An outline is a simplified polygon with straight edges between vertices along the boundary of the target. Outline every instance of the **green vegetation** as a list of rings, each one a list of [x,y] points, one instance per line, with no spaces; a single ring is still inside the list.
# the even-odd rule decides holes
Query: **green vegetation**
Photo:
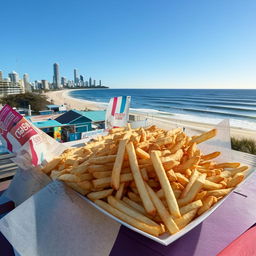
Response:
[[[246,153],[255,154],[256,156],[256,142],[254,140],[250,139],[244,139],[246,138],[241,139],[231,138],[231,143],[232,149],[239,151],[241,151]]]
[[[5,104],[7,104],[13,107],[20,108],[28,108],[28,105],[31,105],[31,109],[36,112],[46,109],[46,105],[49,104],[50,104],[47,100],[46,96],[41,94],[31,93],[26,93],[24,94],[8,95],[0,99],[0,103],[4,105]]]

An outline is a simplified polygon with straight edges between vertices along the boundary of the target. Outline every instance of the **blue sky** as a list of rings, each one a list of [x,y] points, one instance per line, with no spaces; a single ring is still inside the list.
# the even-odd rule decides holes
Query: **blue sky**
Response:
[[[21,74],[28,73],[32,81],[44,79],[52,80],[54,62],[59,62],[61,75],[73,79],[73,69],[77,68],[80,74],[97,79],[102,79],[103,83],[113,88],[255,88],[256,82],[256,0],[216,0],[212,1],[198,0],[182,0],[178,1],[162,0],[96,0],[92,1],[86,0],[46,0],[42,1],[26,0],[1,1],[0,30],[0,68],[6,77],[10,71],[14,70]]]

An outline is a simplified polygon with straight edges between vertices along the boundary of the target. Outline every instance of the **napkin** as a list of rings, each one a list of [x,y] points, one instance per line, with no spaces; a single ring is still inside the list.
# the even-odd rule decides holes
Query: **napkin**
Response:
[[[82,199],[78,194],[61,182],[53,181],[40,191],[31,197],[0,220],[0,230],[21,256],[31,256],[60,256],[79,256],[83,255],[98,256],[105,256],[109,255],[117,236],[120,226],[121,225],[103,214]]]

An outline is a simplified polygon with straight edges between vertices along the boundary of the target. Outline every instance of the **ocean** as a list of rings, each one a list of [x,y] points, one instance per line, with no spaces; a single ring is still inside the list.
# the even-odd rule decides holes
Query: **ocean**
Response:
[[[166,117],[170,116],[178,120],[184,120],[215,124],[224,119],[229,118],[230,120],[231,126],[249,129],[256,130],[256,90],[239,90],[217,89],[94,89],[90,90],[76,90],[69,92],[69,96],[80,99],[88,100],[99,104],[106,105],[109,101],[111,97],[120,96],[131,96],[131,111],[147,113],[149,115],[165,116]]]

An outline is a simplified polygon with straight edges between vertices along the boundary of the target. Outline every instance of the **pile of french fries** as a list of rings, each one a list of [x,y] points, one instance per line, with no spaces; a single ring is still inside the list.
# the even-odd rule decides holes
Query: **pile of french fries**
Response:
[[[243,180],[248,166],[240,166],[240,163],[216,163],[213,159],[219,156],[221,152],[215,152],[205,155],[197,148],[197,144],[201,143],[215,136],[217,131],[213,129],[200,135],[192,137],[187,136],[180,128],[166,131],[155,126],[145,128],[131,129],[129,126],[125,128],[113,128],[107,136],[97,138],[83,147],[66,149],[63,154],[49,162],[42,170],[53,179],[61,180],[73,189],[86,196],[100,207],[121,220],[151,235],[158,236],[166,232],[173,234],[183,228],[195,218],[208,210]]]

